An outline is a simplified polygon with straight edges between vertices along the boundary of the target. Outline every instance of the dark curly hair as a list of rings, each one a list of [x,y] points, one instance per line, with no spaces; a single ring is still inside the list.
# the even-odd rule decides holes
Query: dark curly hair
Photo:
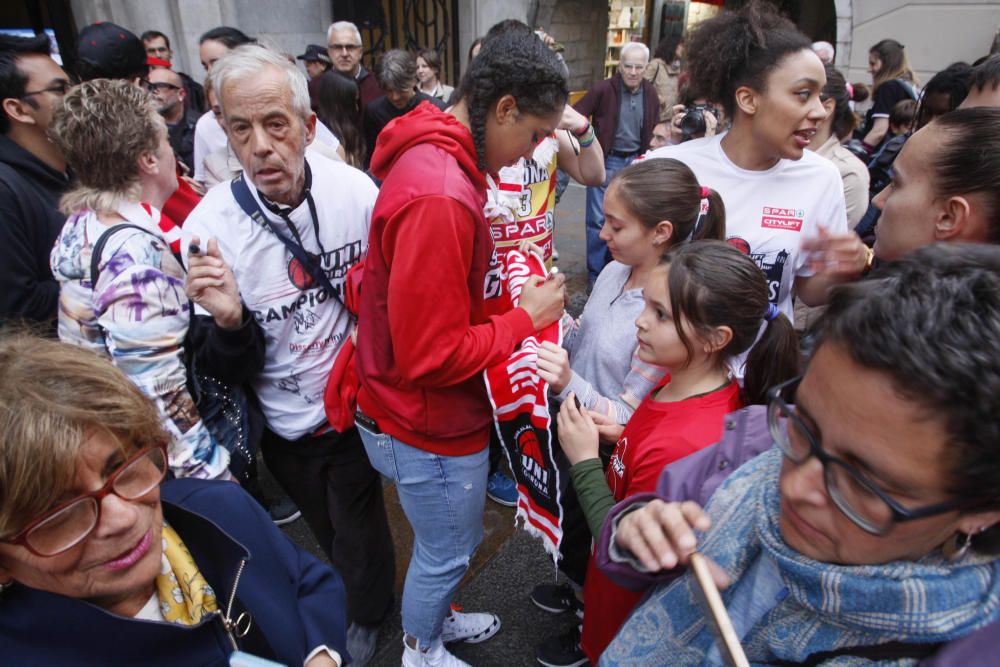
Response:
[[[721,103],[729,118],[735,117],[735,91],[742,86],[748,86],[758,91],[765,90],[768,75],[786,56],[803,50],[811,51],[812,41],[799,31],[792,22],[781,16],[769,4],[753,1],[738,12],[723,12],[713,18],[700,23],[687,40],[686,58],[696,97],[703,97]]]
[[[948,490],[958,499],[984,503],[984,509],[1000,509],[1000,459],[996,455],[1000,434],[1000,357],[994,351],[1000,337],[1000,248],[987,244],[936,244],[913,251],[869,279],[834,289],[819,334],[818,345],[835,344],[858,364],[888,376],[898,395],[921,407],[926,417],[942,421],[947,433],[947,459],[941,462],[949,479]],[[995,554],[1000,543],[1000,527],[995,526],[972,539],[973,548]]]
[[[513,30],[490,37],[485,41],[481,51],[471,63],[462,79],[455,98],[464,101],[468,109],[471,132],[477,153],[479,169],[486,171],[486,120],[491,109],[502,96],[509,94],[516,100],[518,112],[536,115],[550,114],[563,109],[568,98],[568,88],[562,67],[555,53],[549,49],[533,34],[523,34],[519,31]]]

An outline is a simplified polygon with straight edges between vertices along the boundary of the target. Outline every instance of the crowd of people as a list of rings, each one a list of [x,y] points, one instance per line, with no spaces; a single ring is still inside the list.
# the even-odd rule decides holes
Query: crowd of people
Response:
[[[230,26],[214,27],[198,40],[204,83],[176,70],[168,35],[100,23],[83,28],[72,74],[51,59],[48,38],[0,37],[0,481],[0,655],[11,664],[205,664],[366,665],[396,604],[394,542],[382,490],[391,481],[414,537],[400,603],[404,667],[465,665],[447,645],[503,640],[499,616],[453,603],[481,540],[486,499],[525,509],[534,502],[505,443],[487,370],[508,364],[545,394],[530,420],[556,443],[550,473],[557,477],[560,584],[541,571],[529,602],[550,613],[576,613],[582,620],[567,636],[543,638],[535,655],[545,667],[724,664],[726,651],[708,619],[701,586],[720,590],[734,638],[751,664],[987,665],[1000,623],[1000,361],[1000,54],[948,66],[922,86],[900,42],[885,38],[868,51],[872,86],[847,83],[829,43],[814,42],[766,3],[752,2],[658,44],[625,43],[616,72],[570,104],[566,64],[553,37],[513,19],[500,22],[474,44],[462,79],[448,86],[437,50],[388,49],[368,71],[359,28],[340,20],[300,55],[282,53]],[[579,319],[568,316],[553,227],[559,182],[568,177],[586,187],[587,302]],[[301,514],[328,562],[312,557],[275,527]],[[258,487],[258,465],[265,465],[288,497],[267,498]],[[695,554],[706,561],[711,585],[697,575]]]

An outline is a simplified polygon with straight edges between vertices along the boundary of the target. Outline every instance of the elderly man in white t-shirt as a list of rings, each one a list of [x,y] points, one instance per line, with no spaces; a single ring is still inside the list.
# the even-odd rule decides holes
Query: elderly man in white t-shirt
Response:
[[[268,467],[300,509],[322,547],[345,581],[348,603],[348,648],[355,664],[364,664],[373,649],[378,627],[393,607],[394,555],[378,476],[371,466],[355,428],[338,433],[328,425],[322,396],[336,353],[351,332],[354,321],[342,302],[344,275],[366,252],[370,216],[378,192],[369,177],[356,169],[305,150],[316,133],[316,116],[310,109],[306,80],[296,67],[276,53],[254,44],[236,48],[213,65],[212,86],[218,93],[227,137],[244,171],[243,177],[212,189],[186,220],[185,232],[206,249],[202,255],[191,254],[188,293],[209,311],[221,291],[236,289],[225,265],[231,266],[244,308],[228,317],[216,315],[217,328],[209,333],[203,355],[223,355],[243,366],[256,366],[251,381],[266,421],[261,447]],[[263,360],[251,352],[263,348]],[[241,360],[238,350],[248,350]]]

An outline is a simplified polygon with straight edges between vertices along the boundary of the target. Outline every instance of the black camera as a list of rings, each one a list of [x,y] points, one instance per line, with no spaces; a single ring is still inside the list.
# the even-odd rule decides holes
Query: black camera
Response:
[[[719,116],[718,112],[712,104],[693,104],[685,107],[683,115],[679,123],[679,128],[682,134],[682,142],[697,138],[704,137],[707,130],[705,115],[706,112],[711,113],[718,120]]]

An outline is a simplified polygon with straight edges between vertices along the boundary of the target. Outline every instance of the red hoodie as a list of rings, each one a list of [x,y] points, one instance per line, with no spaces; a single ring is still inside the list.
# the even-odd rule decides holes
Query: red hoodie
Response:
[[[479,170],[471,132],[455,118],[425,101],[411,112],[389,123],[380,134],[371,161],[371,172],[383,181],[372,215],[368,254],[362,287],[357,344],[357,365],[361,383],[357,405],[387,433],[410,445],[442,455],[468,455],[486,448],[492,416],[481,371],[505,359],[535,329],[527,312],[519,307],[500,315],[489,315],[486,300],[499,295],[499,280],[492,237],[483,213],[487,186],[484,173]]]

